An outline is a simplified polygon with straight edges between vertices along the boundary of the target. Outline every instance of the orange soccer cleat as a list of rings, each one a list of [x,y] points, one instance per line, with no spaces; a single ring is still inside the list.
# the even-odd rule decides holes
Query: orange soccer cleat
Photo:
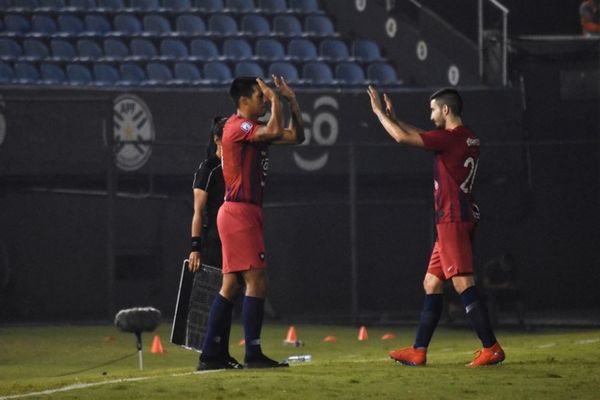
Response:
[[[471,362],[465,366],[469,367],[476,367],[488,365],[492,365],[500,363],[505,360],[505,353],[497,341],[492,347],[488,348],[483,348],[476,352],[476,355],[472,362]]]
[[[424,366],[426,363],[426,357],[427,349],[417,349],[413,347],[408,347],[406,348],[398,349],[390,352],[389,355],[393,360],[407,366]]]

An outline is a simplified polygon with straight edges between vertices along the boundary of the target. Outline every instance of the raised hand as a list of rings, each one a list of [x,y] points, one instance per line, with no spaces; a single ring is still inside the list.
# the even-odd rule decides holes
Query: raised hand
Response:
[[[382,107],[379,95],[377,91],[374,86],[370,85],[369,85],[367,90],[370,98],[372,109],[375,114],[382,112]]]
[[[289,87],[283,76],[278,77],[274,75],[272,75],[272,77],[276,87],[284,98],[289,101],[295,98],[295,94],[293,90]]]
[[[387,115],[391,118],[395,120],[396,119],[393,104],[390,98],[387,94],[384,93],[384,101],[386,106],[385,109]]]
[[[276,95],[273,89],[268,86],[261,78],[257,78],[256,80],[258,84],[261,91],[262,91],[263,95],[267,100],[272,101],[276,98]]]

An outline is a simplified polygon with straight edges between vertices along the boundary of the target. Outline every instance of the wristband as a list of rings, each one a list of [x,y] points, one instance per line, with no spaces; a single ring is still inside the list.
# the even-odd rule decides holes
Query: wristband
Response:
[[[195,236],[191,238],[191,250],[194,251],[200,252],[201,250],[201,237],[199,236]]]

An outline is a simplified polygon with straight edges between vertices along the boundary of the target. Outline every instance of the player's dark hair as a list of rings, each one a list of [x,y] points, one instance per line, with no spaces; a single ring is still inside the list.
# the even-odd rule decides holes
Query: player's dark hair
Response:
[[[255,77],[244,76],[235,78],[230,85],[229,94],[234,103],[236,107],[238,107],[240,98],[243,97],[251,97],[253,93],[254,86],[258,85]]]
[[[225,124],[228,119],[228,117],[219,116],[215,116],[212,121],[209,140],[208,141],[206,149],[206,154],[207,158],[215,155],[217,148],[214,138],[215,136],[221,139],[223,134],[223,128]]]
[[[458,91],[452,88],[444,88],[437,91],[430,96],[430,100],[435,100],[442,106],[447,105],[451,112],[455,115],[461,117],[463,104],[462,99]]]

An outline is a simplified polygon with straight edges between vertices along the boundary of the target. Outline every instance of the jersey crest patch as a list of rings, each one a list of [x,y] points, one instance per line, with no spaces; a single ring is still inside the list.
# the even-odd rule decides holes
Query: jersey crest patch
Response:
[[[253,124],[252,123],[248,121],[244,121],[241,125],[241,130],[246,133],[249,133],[253,126]]]

